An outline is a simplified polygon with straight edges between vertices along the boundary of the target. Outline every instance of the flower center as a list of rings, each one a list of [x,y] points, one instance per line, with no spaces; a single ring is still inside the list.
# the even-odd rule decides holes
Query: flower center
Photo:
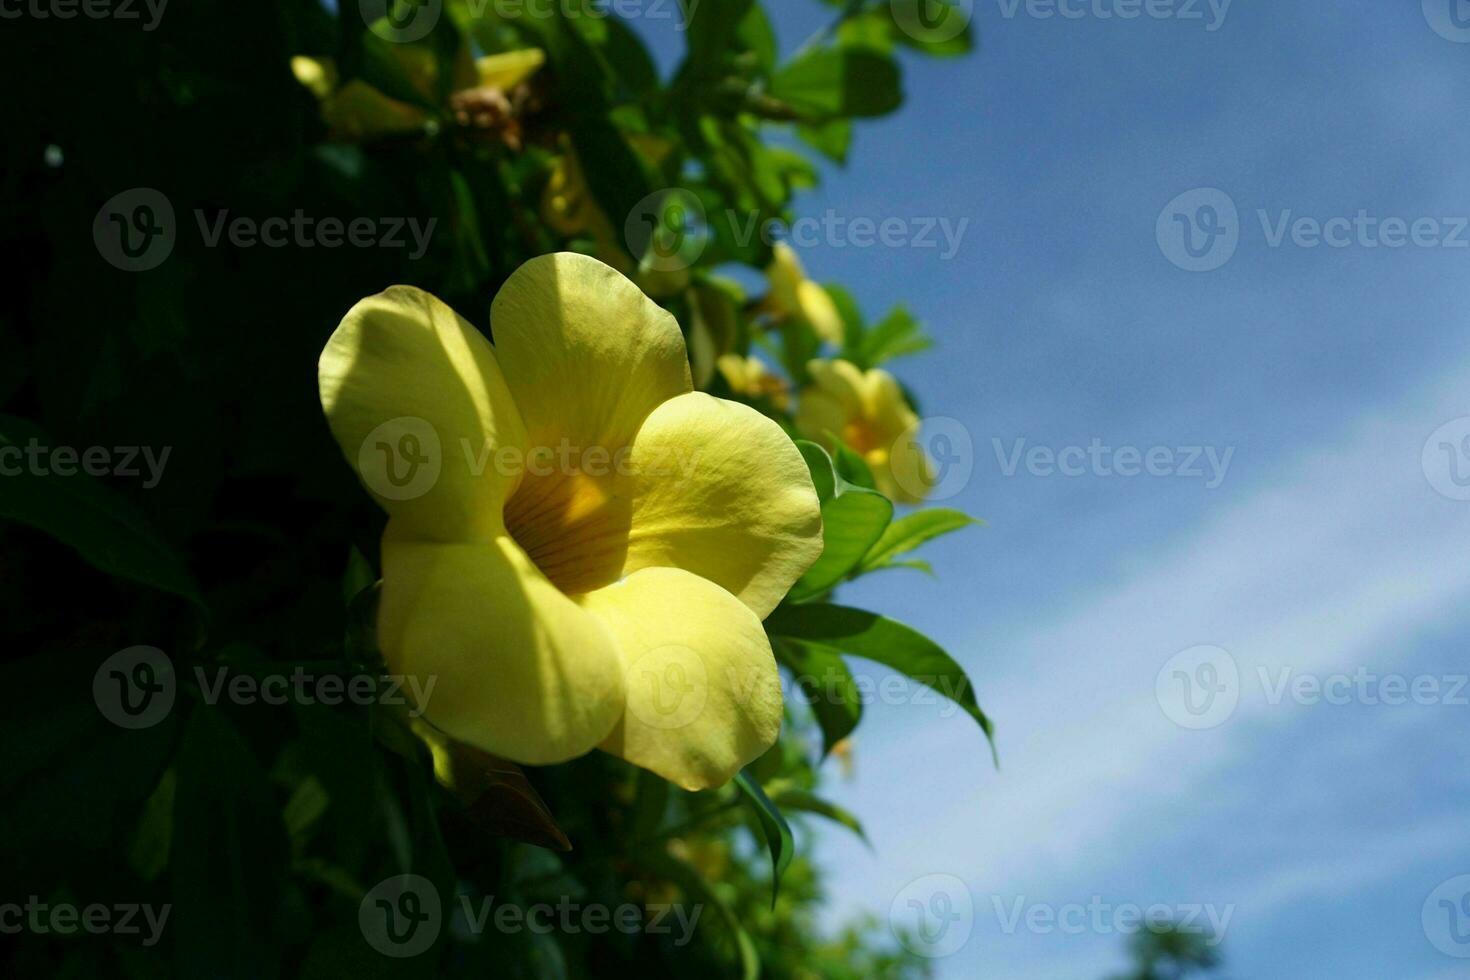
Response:
[[[616,581],[625,562],[631,522],[631,501],[617,492],[612,476],[592,476],[582,470],[579,460],[574,463],[549,467],[550,472],[528,470],[507,502],[503,513],[506,529],[548,579],[564,593],[575,595],[589,592]]]
[[[859,417],[848,421],[843,428],[842,437],[844,442],[860,454],[865,455],[875,450],[886,450],[890,447],[884,445],[878,433],[868,419]]]

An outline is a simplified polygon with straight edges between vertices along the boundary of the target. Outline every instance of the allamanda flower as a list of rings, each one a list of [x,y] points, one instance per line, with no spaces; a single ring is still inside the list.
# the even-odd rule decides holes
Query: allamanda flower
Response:
[[[875,368],[865,372],[846,360],[813,360],[807,364],[812,383],[802,390],[795,422],[800,433],[818,442],[829,443],[835,437],[860,454],[871,469],[877,489],[896,502],[920,504],[932,482],[932,467],[918,440],[918,416],[909,405],[897,381],[888,372]]]
[[[493,345],[441,301],[415,288],[397,286],[357,303],[331,337],[319,361],[320,395],[332,432],[390,518],[383,539],[379,642],[392,671],[438,679],[425,716],[448,735],[499,756],[534,765],[563,761],[599,746],[691,790],[719,785],[775,742],[782,715],[782,698],[773,653],[760,623],[822,550],[818,501],[802,457],[779,426],[747,407],[694,392],[678,323],[618,272],[590,257],[564,253],[533,259],[513,274],[492,302]],[[444,447],[436,478],[434,444]]]
[[[296,80],[318,97],[323,120],[334,137],[359,142],[423,130],[431,118],[427,109],[390,96],[359,78],[342,84],[334,59],[296,56],[290,61]],[[467,47],[461,47],[454,64],[448,108],[460,125],[486,129],[510,124],[510,104],[504,95],[536,72],[546,61],[543,51],[532,48],[473,58]],[[438,88],[439,64],[431,51],[409,45],[391,46],[408,85],[430,102]]]
[[[789,403],[789,388],[785,379],[772,373],[760,359],[733,353],[720,355],[715,364],[732,391],[749,398],[768,398],[775,408],[785,410]]]
[[[770,290],[766,303],[769,311],[778,318],[795,317],[805,320],[822,340],[833,345],[841,345],[843,341],[843,323],[837,307],[825,290],[818,284],[808,279],[795,251],[783,241],[773,245],[773,259],[767,270],[767,279]]]

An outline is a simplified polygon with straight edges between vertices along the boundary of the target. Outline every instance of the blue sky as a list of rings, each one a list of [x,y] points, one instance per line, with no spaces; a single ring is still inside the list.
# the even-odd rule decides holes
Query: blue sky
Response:
[[[958,418],[974,440],[973,478],[951,503],[987,519],[988,527],[931,547],[938,583],[905,572],[854,586],[844,600],[889,612],[938,638],[966,665],[998,727],[1003,769],[994,771],[971,722],[931,704],[871,704],[857,739],[856,776],[829,793],[863,817],[877,852],[827,832],[818,852],[832,873],[834,920],[865,909],[884,919],[910,882],[935,873],[962,878],[972,909],[968,940],[935,963],[939,977],[1100,978],[1123,965],[1124,937],[1104,927],[1067,934],[1004,925],[1013,910],[1106,903],[1231,909],[1223,947],[1232,977],[1445,978],[1470,975],[1470,963],[1438,951],[1420,917],[1432,890],[1470,869],[1464,802],[1470,785],[1470,707],[1461,704],[1331,704],[1271,694],[1281,677],[1357,675],[1449,678],[1467,671],[1470,503],[1436,492],[1422,455],[1432,432],[1470,413],[1470,336],[1464,311],[1470,247],[1386,246],[1368,233],[1339,248],[1270,241],[1282,217],[1437,219],[1425,239],[1470,241],[1454,220],[1470,212],[1470,47],[1438,35],[1418,2],[1237,0],[1214,32],[1202,20],[1098,18],[1038,18],[1001,0],[975,0],[980,52],[957,62],[906,58],[907,103],[901,113],[861,128],[851,164],[802,201],[803,214],[969,220],[958,253],[825,242],[801,250],[812,274],[851,285],[871,315],[903,301],[930,325],[941,346],[894,369],[923,396],[926,414]],[[1219,486],[1186,476],[1064,476],[1002,465],[1015,446],[1084,447],[1095,437],[1111,447],[1205,447],[1234,452]],[[1214,272],[1185,272],[1169,260],[1155,230],[1166,204],[1194,188],[1219,188],[1238,208],[1238,250]],[[1175,725],[1156,692],[1156,677],[1174,655],[1205,643],[1226,650],[1239,671],[1234,714],[1207,730]],[[831,13],[814,2],[771,4],[788,52]]]

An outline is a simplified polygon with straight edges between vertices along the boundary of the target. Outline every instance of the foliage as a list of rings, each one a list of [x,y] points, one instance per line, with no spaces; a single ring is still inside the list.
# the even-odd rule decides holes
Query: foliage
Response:
[[[1116,976],[1111,980],[1181,980],[1188,977],[1213,973],[1222,965],[1222,958],[1217,948],[1219,937],[1166,923],[1161,925],[1152,925],[1137,934],[1129,944],[1133,965],[1127,973]]]
[[[819,795],[820,762],[856,728],[863,708],[847,657],[878,661],[952,696],[991,734],[957,661],[907,625],[832,601],[843,582],[877,570],[927,566],[903,555],[972,519],[934,508],[898,518],[850,447],[801,445],[823,500],[827,551],[768,624],[780,662],[814,703],[792,706],[781,742],[730,787],[692,795],[599,752],[567,765],[528,770],[437,739],[394,704],[330,704],[354,678],[382,673],[372,634],[381,514],[356,484],[320,417],[314,377],[321,344],[353,301],[399,281],[436,293],[481,327],[497,287],[526,258],[560,249],[585,251],[621,268],[680,319],[700,387],[748,402],[792,429],[787,399],[824,343],[800,309],[777,310],[721,274],[733,264],[766,270],[772,249],[753,229],[793,219],[796,193],[817,181],[819,168],[793,144],[840,163],[852,152],[854,121],[894,111],[902,101],[899,47],[945,56],[968,48],[969,35],[926,46],[898,27],[899,3],[844,3],[829,28],[782,60],[765,9],[752,0],[688,3],[687,56],[666,80],[629,24],[578,4],[485,4],[451,0],[426,35],[402,44],[360,4],[281,0],[249,6],[211,2],[170,5],[152,30],[91,18],[6,22],[8,111],[0,246],[11,283],[0,308],[0,448],[40,454],[0,479],[10,717],[4,725],[0,876],[12,893],[54,903],[149,903],[174,909],[162,941],[25,932],[12,957],[11,974],[208,977],[661,975],[911,978],[925,969],[869,922],[824,939],[815,920],[824,889],[803,847],[817,827],[862,827]],[[458,896],[510,904],[696,904],[706,911],[693,934],[467,929]],[[399,961],[365,945],[358,910],[374,885],[408,873],[428,879],[447,908],[432,949]],[[177,698],[162,721],[132,730],[101,716],[93,685],[105,658],[140,643],[166,651]],[[139,186],[158,190],[173,208],[171,253],[156,267],[137,273],[103,260],[94,231],[103,202]],[[844,334],[830,354],[869,368],[928,346],[921,326],[901,307],[870,326],[845,290],[829,287]],[[316,229],[282,247],[243,244],[227,230],[234,220],[300,219]],[[317,696],[248,702],[219,685],[309,676]],[[472,56],[545,52],[503,88],[474,73]],[[737,391],[717,363],[755,353],[788,372]],[[324,226],[370,217],[379,247],[329,245]],[[403,241],[411,222],[434,223],[421,252],[380,243],[394,221]],[[53,450],[106,448],[97,475]]]

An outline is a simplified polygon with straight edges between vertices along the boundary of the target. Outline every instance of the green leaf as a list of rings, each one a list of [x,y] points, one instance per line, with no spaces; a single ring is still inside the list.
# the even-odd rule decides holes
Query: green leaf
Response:
[[[877,571],[899,569],[907,569],[921,572],[932,577],[936,577],[931,563],[921,559],[908,559],[890,562],[873,569],[865,569],[865,571]]]
[[[621,84],[638,98],[647,98],[657,91],[659,84],[658,70],[638,35],[623,20],[616,18],[606,18],[607,38],[601,49],[608,65]]]
[[[759,956],[751,938],[744,928],[737,913],[697,870],[683,861],[661,850],[651,849],[639,858],[649,869],[676,885],[689,897],[694,898],[714,909],[730,932],[741,966],[741,980],[759,980],[761,969]]]
[[[0,682],[11,695],[0,731],[0,801],[0,879],[14,889],[49,890],[71,875],[84,875],[126,859],[136,829],[133,818],[156,788],[176,747],[177,723],[172,712],[153,725],[133,730],[118,727],[105,717],[93,695],[98,672],[107,662],[99,651],[71,649],[50,649],[29,658],[8,662],[0,672]]]
[[[794,839],[790,827],[778,809],[766,795],[757,781],[743,770],[734,777],[734,782],[753,808],[765,836],[772,860],[773,878],[772,908],[779,893],[780,880],[794,856]]]
[[[749,51],[754,57],[762,70],[768,72],[774,67],[778,52],[777,41],[773,27],[763,7],[758,3],[752,3],[739,24],[736,33],[736,40],[740,50]]]
[[[855,486],[876,491],[876,482],[868,463],[853,449],[834,437],[835,452],[834,463],[839,476]]]
[[[797,787],[791,786],[781,788],[771,794],[771,799],[776,805],[787,811],[812,813],[829,819],[849,829],[871,848],[871,843],[867,837],[860,821],[850,811]]]
[[[930,540],[955,531],[985,523],[959,511],[942,508],[933,508],[916,512],[891,523],[882,536],[863,560],[861,570],[865,572],[893,565],[896,557],[914,550]]]
[[[821,730],[823,738],[822,758],[830,754],[834,746],[855,730],[861,718],[863,708],[861,696],[851,672],[840,654],[829,648],[773,636],[772,647],[778,662],[787,667],[801,689]]]
[[[923,332],[922,326],[904,307],[900,306],[891,311],[884,319],[872,327],[864,337],[860,348],[852,352],[855,356],[855,363],[864,368],[876,367],[887,361],[921,352],[933,346],[933,340]]]
[[[831,458],[821,446],[808,440],[797,439],[795,443],[808,468],[820,502],[825,503],[835,495],[837,477]]]
[[[175,799],[172,862],[176,920],[171,923],[179,975],[264,980],[280,973],[282,932],[279,895],[284,884],[289,848],[286,832],[266,774],[232,722],[219,710],[202,708],[193,712],[180,754]]]
[[[687,84],[719,73],[739,32],[742,41],[749,39],[759,40],[759,26],[748,27],[743,23],[753,4],[753,0],[723,0],[717,3],[707,4],[699,0],[683,0],[681,4],[683,21],[688,33],[688,54],[678,73],[675,84]]]
[[[583,162],[583,169],[588,185],[621,239],[625,219],[637,209],[638,203],[654,189],[640,157],[628,144],[617,127],[605,118],[582,118],[572,127],[571,136],[579,160]]]
[[[828,158],[839,164],[845,164],[851,145],[853,130],[852,122],[847,119],[835,119],[827,122],[799,125],[796,130],[798,138]]]
[[[829,604],[783,605],[766,620],[767,631],[771,636],[798,641],[874,661],[901,673],[952,701],[973,718],[985,734],[995,756],[993,725],[978,705],[971,683],[963,668],[933,641],[904,624],[868,611]]]
[[[798,439],[798,444],[817,488],[822,513],[824,546],[820,557],[793,587],[789,595],[792,601],[798,602],[824,594],[844,579],[858,564],[879,539],[893,517],[893,503],[873,490],[850,483],[834,467],[829,456],[819,445]]]
[[[388,25],[381,21],[361,36],[361,60],[359,74],[363,81],[394,99],[434,112],[440,111],[454,85],[455,57],[459,47],[459,34],[451,18],[442,18],[425,38],[409,43],[392,41],[376,32]]]
[[[889,34],[893,40],[934,57],[951,57],[966,54],[973,49],[973,25],[970,13],[947,0],[891,0],[880,8],[892,20],[893,28]]]
[[[22,465],[17,473],[0,478],[0,519],[9,519],[33,527],[77,551],[84,560],[105,573],[179,596],[205,609],[198,588],[182,560],[127,500],[79,468],[70,476],[57,476],[54,464],[43,471]],[[0,415],[0,448],[17,448],[24,452],[28,444],[49,445],[41,430],[31,423],[12,416]]]
[[[903,101],[898,64],[890,57],[879,52],[861,47],[825,47],[812,49],[794,59],[778,71],[771,81],[770,94],[811,121],[827,121],[836,118],[881,116],[895,110]]]
[[[810,325],[803,318],[793,317],[787,319],[782,325],[780,331],[782,340],[780,361],[795,385],[801,385],[808,379],[807,365],[819,352],[821,342]]]

